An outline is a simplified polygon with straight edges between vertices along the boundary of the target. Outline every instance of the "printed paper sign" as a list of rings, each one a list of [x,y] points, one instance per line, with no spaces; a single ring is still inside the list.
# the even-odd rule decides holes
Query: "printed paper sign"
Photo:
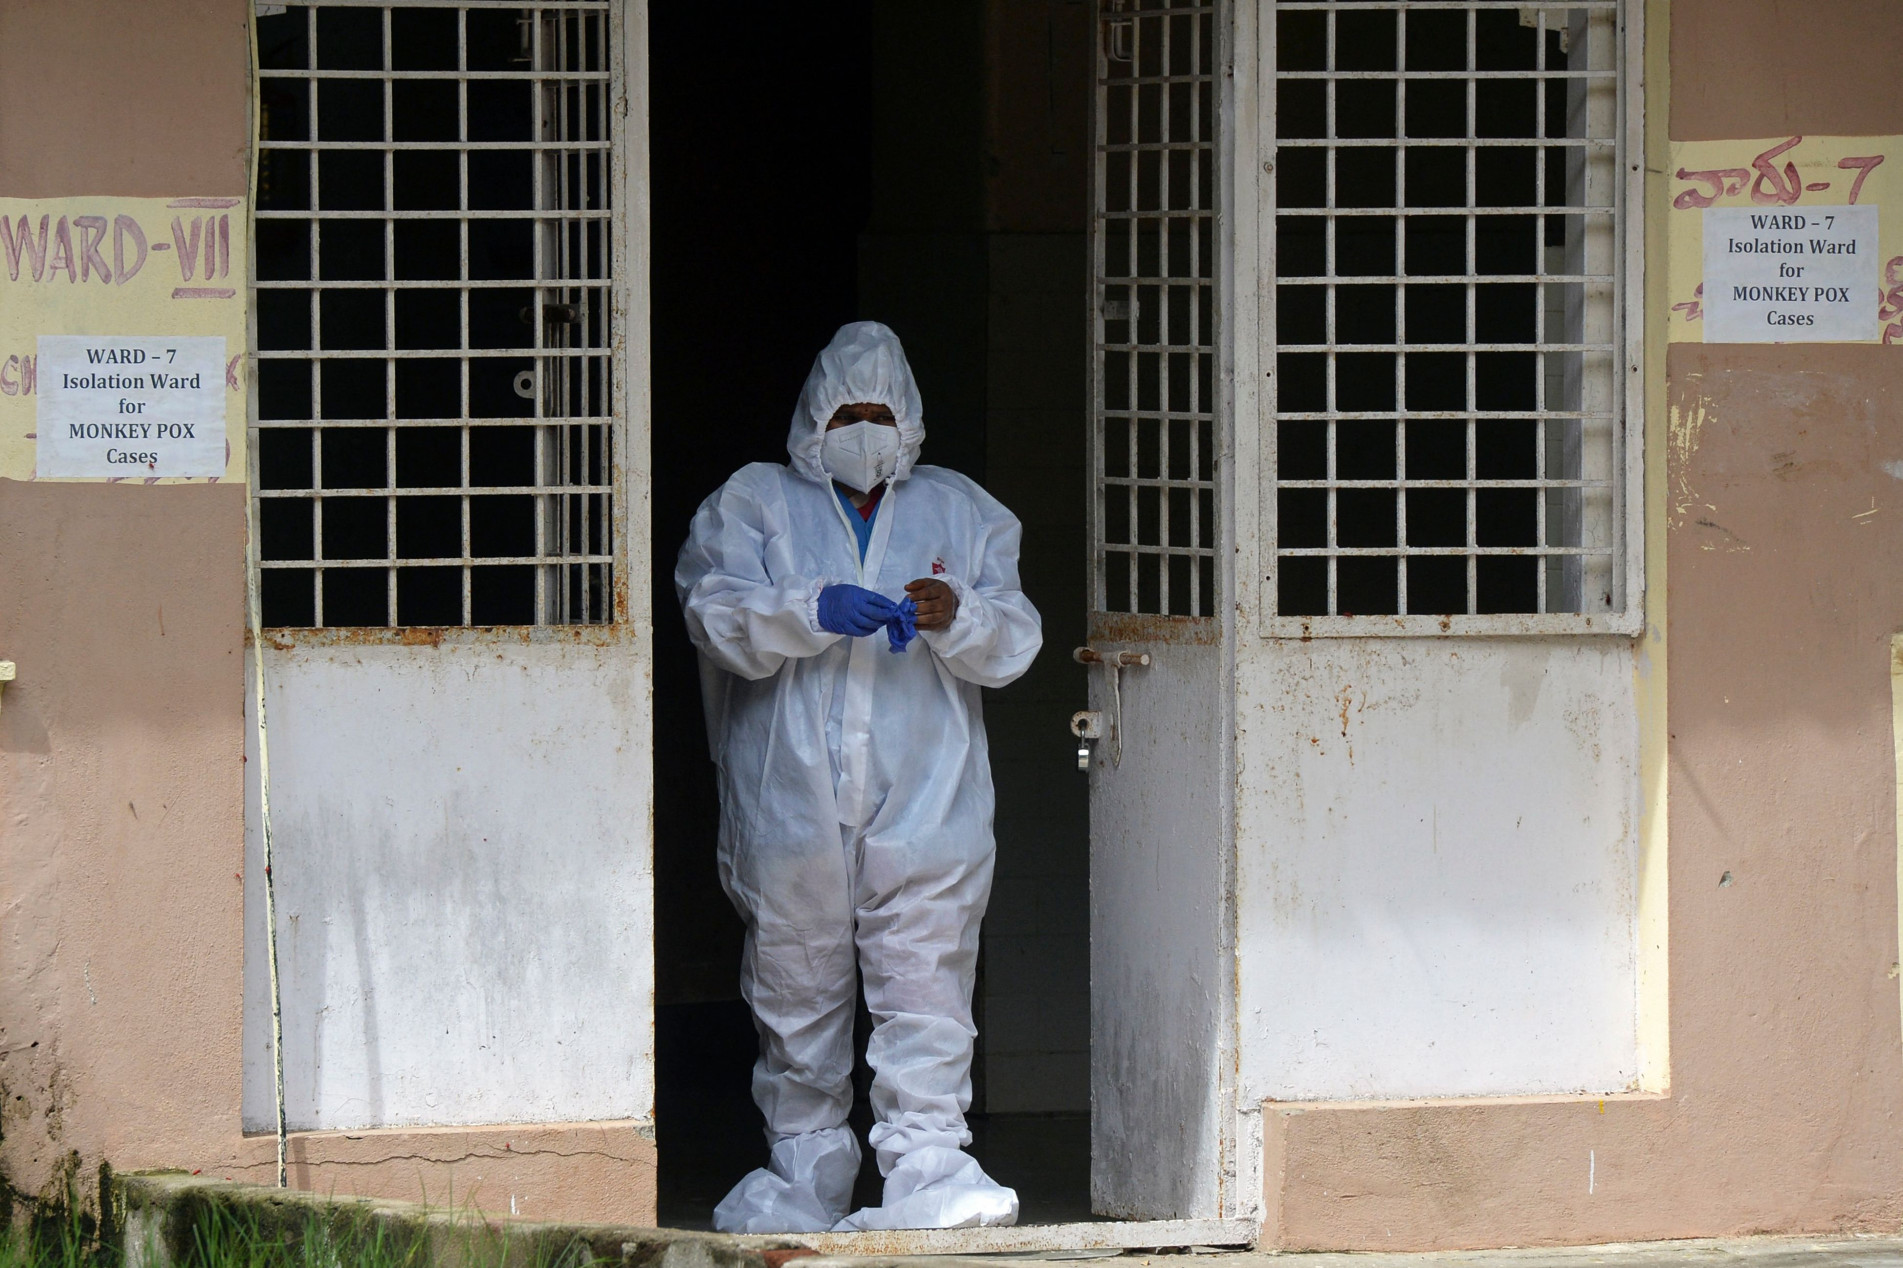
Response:
[[[41,335],[37,342],[37,477],[217,477],[226,472],[226,339],[218,336],[133,336]]]
[[[1873,206],[1809,206],[1804,207],[1708,208],[1703,211],[1704,305],[1704,341],[1734,343],[1860,341],[1878,338],[1878,209]]]

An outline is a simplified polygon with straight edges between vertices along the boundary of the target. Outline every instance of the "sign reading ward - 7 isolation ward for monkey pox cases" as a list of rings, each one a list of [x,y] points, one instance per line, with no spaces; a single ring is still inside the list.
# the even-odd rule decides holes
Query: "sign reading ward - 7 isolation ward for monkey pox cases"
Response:
[[[225,469],[225,338],[218,336],[133,336],[41,335],[38,340],[37,476],[44,477],[201,477],[221,475]]]
[[[1878,337],[1878,312],[1871,299],[1878,293],[1878,207],[1814,205],[1802,207],[1707,208],[1704,212],[1704,339],[1708,342],[1793,342],[1874,340]]]

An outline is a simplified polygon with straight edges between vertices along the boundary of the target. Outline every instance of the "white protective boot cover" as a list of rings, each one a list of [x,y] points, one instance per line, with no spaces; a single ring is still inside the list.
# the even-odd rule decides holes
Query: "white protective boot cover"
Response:
[[[929,1145],[903,1156],[886,1177],[882,1206],[858,1210],[836,1224],[833,1231],[851,1231],[1008,1226],[1015,1225],[1020,1207],[1015,1191],[996,1183],[984,1173],[977,1161],[956,1148]]]
[[[751,1172],[741,1180],[715,1208],[713,1221],[716,1231],[743,1234],[814,1232],[828,1231],[849,1208],[861,1157],[858,1143],[850,1128],[838,1127],[787,1137],[772,1146],[768,1167]]]

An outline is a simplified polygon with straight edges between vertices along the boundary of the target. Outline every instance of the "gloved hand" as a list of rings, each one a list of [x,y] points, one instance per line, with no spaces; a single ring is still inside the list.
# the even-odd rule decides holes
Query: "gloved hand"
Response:
[[[890,652],[903,653],[910,641],[917,637],[916,619],[917,609],[915,602],[909,597],[894,604],[894,613],[885,626],[888,637]]]
[[[825,586],[818,597],[817,614],[820,626],[829,632],[854,637],[861,637],[875,633],[895,615],[898,605],[876,592],[854,585],[841,583]]]

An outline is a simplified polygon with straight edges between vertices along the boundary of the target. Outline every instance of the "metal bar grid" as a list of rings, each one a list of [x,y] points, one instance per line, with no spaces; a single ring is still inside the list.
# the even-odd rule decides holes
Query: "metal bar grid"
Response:
[[[522,152],[542,153],[546,148],[545,142],[476,141],[472,142],[426,141],[396,142],[370,141],[311,141],[275,140],[270,143],[270,149],[288,152],[369,152],[386,154],[394,151],[455,153],[468,151],[493,152]],[[610,147],[608,143],[587,142],[566,144],[563,148],[573,152],[607,151]],[[540,84],[546,81],[538,78],[525,81]]]
[[[1215,190],[1216,5],[1155,0],[1100,0],[1094,110],[1091,330],[1093,355],[1090,466],[1093,608],[1097,611],[1205,617],[1215,612]]]
[[[432,0],[414,0],[404,5],[394,5],[391,0],[323,0],[322,8],[331,9],[376,9],[433,7]],[[559,13],[563,11],[597,12],[602,9],[602,0],[541,0],[533,6],[536,10],[547,13]],[[520,11],[525,7],[517,0],[457,0],[455,7],[465,11],[493,10]],[[292,9],[303,7],[292,5]]]
[[[326,570],[376,570],[386,574],[392,571],[391,560],[378,558],[364,560],[342,559],[324,561]],[[469,562],[466,556],[453,554],[441,556],[403,556],[399,564],[404,567],[445,566],[464,568]],[[485,566],[542,566],[547,562],[544,556],[534,554],[517,556],[504,554],[484,557],[478,562]],[[259,565],[262,569],[285,571],[308,570],[308,565],[300,561],[262,560]],[[604,564],[612,562],[613,556],[608,554],[574,556],[574,561]]]
[[[537,83],[543,80],[543,73],[535,71],[437,71],[406,69],[395,72],[394,78],[404,81],[482,82],[487,81]],[[280,80],[292,82],[335,80],[354,80],[381,81],[392,76],[384,70],[331,70],[304,70],[291,75],[270,69],[261,72],[260,78],[268,83]],[[608,72],[572,71],[564,72],[563,79],[579,82],[608,82],[613,76]],[[326,2],[325,8],[345,7]],[[520,8],[512,3],[509,8]],[[464,9],[473,7],[464,3]],[[281,146],[284,142],[273,142]]]
[[[1402,82],[1447,80],[1461,82],[1484,82],[1492,80],[1525,80],[1525,71],[1513,70],[1434,71],[1429,70],[1374,71],[1285,70],[1278,73],[1279,78],[1285,80],[1376,80]],[[1616,80],[1618,74],[1614,71],[1552,69],[1542,71],[1542,79]],[[1573,144],[1590,146],[1602,143],[1591,139],[1582,139]],[[1356,5],[1357,11],[1379,6]],[[1509,140],[1502,143],[1525,144]]]
[[[1408,618],[1460,616],[1471,633],[1497,613],[1566,616],[1614,611],[1615,590],[1582,579],[1615,571],[1623,470],[1614,382],[1620,350],[1618,264],[1603,242],[1618,229],[1619,102],[1625,89],[1624,57],[1617,47],[1618,0],[1525,6],[1477,0],[1285,0],[1277,6],[1278,164],[1270,164],[1278,201],[1276,436],[1271,442],[1274,616],[1416,627]],[[1503,229],[1516,219],[1523,242],[1503,251]]]
[[[1533,337],[1524,341],[1506,342],[1454,341],[1420,342],[1385,340],[1350,340],[1338,342],[1285,343],[1278,346],[1281,352],[1364,352],[1368,351],[1438,353],[1455,351],[1467,354],[1490,352],[1537,354],[1551,352],[1611,352],[1617,346],[1611,342],[1573,343],[1542,342]],[[1397,296],[1401,288],[1396,287]]]
[[[336,349],[280,349],[262,350],[257,354],[260,361],[364,361],[436,360],[467,354],[469,359],[535,357],[550,360],[589,360],[603,355],[598,348],[579,348],[520,346],[466,346],[459,343],[432,347],[375,349],[375,357],[364,357],[365,349],[348,346]],[[397,293],[402,289],[385,285],[357,288],[373,291],[386,298],[386,310],[393,310]],[[341,289],[320,284],[322,291]],[[386,319],[394,322],[393,312],[386,311]],[[527,289],[522,282],[510,289]],[[442,290],[440,286],[414,289]]]
[[[379,222],[408,220],[441,221],[443,210],[376,209],[275,210],[264,208],[255,213],[257,219],[264,221],[329,221],[362,220]],[[513,221],[521,219],[521,210],[465,208],[456,214],[465,221],[502,220]],[[597,221],[608,219],[597,210],[568,211],[558,208],[538,209],[537,218],[546,221],[578,220]],[[428,148],[420,145],[402,147],[406,152]],[[471,279],[469,284],[482,285],[483,279]],[[402,279],[394,279],[387,284],[402,285]],[[467,148],[460,150],[450,149],[445,152],[466,153]],[[262,285],[273,284],[267,279]],[[273,152],[280,147],[270,147]]]
[[[1331,218],[1338,220],[1359,217],[1400,218],[1445,218],[1463,216],[1470,208],[1457,204],[1406,207],[1341,207],[1325,208],[1320,204],[1290,203],[1287,209],[1295,215],[1319,215],[1326,211]],[[1481,216],[1517,216],[1541,214],[1562,214],[1613,220],[1617,210],[1610,207],[1597,207],[1525,204],[1489,204],[1471,210]],[[1285,143],[1277,148],[1303,148]],[[1335,149],[1352,147],[1318,147],[1312,149]]]
[[[1616,416],[1601,412],[1550,410],[1416,410],[1402,411],[1388,409],[1368,411],[1339,410],[1293,411],[1278,413],[1277,418],[1283,421],[1434,421],[1571,419],[1582,420],[1610,420]]]
[[[1523,3],[1518,0],[1345,0],[1360,11],[1423,11],[1450,10],[1463,12],[1476,11],[1497,11],[1525,13],[1549,9],[1614,12],[1622,0],[1546,0],[1534,3]],[[1287,11],[1312,11],[1331,10],[1339,7],[1343,0],[1279,0],[1278,8]]]
[[[553,0],[541,4],[354,1],[289,8],[272,30],[301,53],[301,65],[273,64],[263,76],[273,99],[302,105],[272,133],[269,108],[263,152],[284,178],[257,213],[262,226],[294,235],[259,253],[260,477],[254,484],[265,540],[267,624],[303,626],[558,624],[612,622],[614,555],[610,205],[610,0]],[[454,141],[397,142],[396,84],[417,79],[454,83]],[[406,48],[397,13],[413,20],[432,9],[452,23],[454,70],[415,71],[420,46]],[[498,30],[519,41],[519,72],[472,67],[472,23],[481,23],[492,54]],[[325,65],[324,22],[342,8],[374,13],[348,28],[347,68]],[[348,139],[326,138],[325,92],[353,93]],[[424,176],[454,189],[455,208],[403,206]],[[509,108],[522,141],[482,141]],[[366,83],[376,85],[378,138],[366,139]],[[494,191],[512,180],[527,187],[517,203]],[[360,165],[330,171],[326,154]],[[493,205],[472,209],[472,189]]]
[[[1438,148],[1469,150],[1495,148],[1539,152],[1551,148],[1562,148],[1590,153],[1611,153],[1617,148],[1615,141],[1574,141],[1562,147],[1529,144],[1530,139],[1477,137],[1465,138],[1405,137],[1407,147],[1415,150]],[[1371,149],[1390,149],[1396,145],[1396,137],[1293,138],[1280,143],[1280,148],[1335,150],[1360,148]],[[1376,81],[1400,84],[1406,83],[1390,76],[1355,76],[1356,81]],[[1347,77],[1330,77],[1324,82],[1334,84],[1346,81]],[[1482,204],[1482,210],[1492,210],[1491,204]],[[1573,210],[1592,210],[1584,207]]]

